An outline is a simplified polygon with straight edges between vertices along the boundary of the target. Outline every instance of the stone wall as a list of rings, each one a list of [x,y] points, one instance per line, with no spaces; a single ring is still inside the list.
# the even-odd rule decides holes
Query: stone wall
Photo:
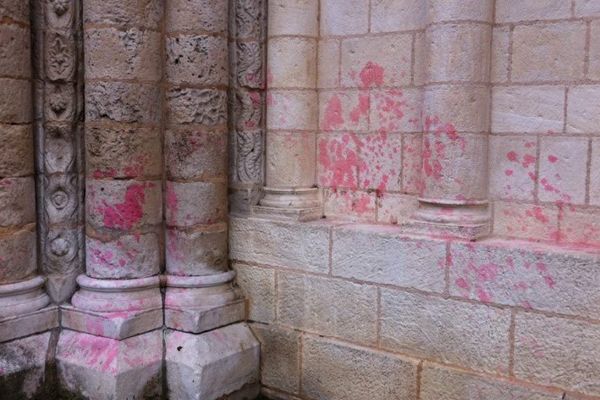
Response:
[[[276,212],[259,207],[251,214],[232,217],[229,252],[241,287],[249,300],[249,319],[262,344],[262,392],[275,399],[593,399],[600,398],[598,356],[595,349],[600,345],[599,282],[600,181],[597,177],[600,81],[598,60],[600,0],[483,1],[419,0],[299,0],[269,2],[269,15],[266,182],[269,186],[269,164],[275,166],[279,187],[301,188],[297,175],[313,170],[320,193],[323,219],[308,218],[300,211]],[[273,154],[269,143],[283,131],[295,133]],[[467,230],[445,228],[462,220],[450,217],[460,214],[474,216]],[[317,129],[316,148],[298,140]],[[434,224],[415,220],[436,207]],[[314,81],[318,97],[301,101],[311,95]],[[296,200],[285,196],[292,208]]]

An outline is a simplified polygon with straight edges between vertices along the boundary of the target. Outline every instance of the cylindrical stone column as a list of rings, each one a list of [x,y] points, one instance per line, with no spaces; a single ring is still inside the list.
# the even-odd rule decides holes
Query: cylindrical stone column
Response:
[[[37,266],[36,255],[36,218],[34,168],[34,151],[32,131],[32,116],[31,47],[29,2],[20,0],[1,0],[0,5],[0,200],[0,318],[20,315],[40,309],[49,303],[49,299],[43,290],[44,279],[36,275]]]
[[[494,0],[428,0],[428,22],[425,35],[427,63],[424,97],[423,125],[424,129],[422,152],[423,159],[422,170],[423,183],[420,199],[420,206],[413,221],[415,226],[429,233],[473,239],[489,233],[487,153],[490,124],[490,70],[492,21]]]
[[[318,0],[299,1],[277,0],[269,0],[268,7],[267,71],[267,129],[266,152],[266,185],[264,189],[264,197],[260,202],[259,211],[274,215],[303,219],[313,219],[321,216],[319,193],[316,187],[316,136],[318,116],[316,81],[317,72]]]
[[[161,81],[162,77],[161,48],[161,25],[164,3],[160,0],[137,1],[129,0],[117,4],[104,0],[85,0],[84,5],[85,96],[86,208],[86,275],[78,278],[80,289],[73,297],[72,304],[79,309],[98,312],[137,312],[162,309],[162,301],[159,286],[162,240],[162,190]]]
[[[232,288],[233,273],[228,270],[227,239],[227,128],[228,107],[227,92],[229,79],[228,72],[228,0],[173,0],[166,3],[165,27],[166,123],[165,130],[166,208],[166,277],[165,318],[168,327],[196,333],[234,322],[241,317],[241,306]],[[225,318],[232,313],[218,314],[214,310],[233,302],[238,304],[239,315],[233,320]],[[203,315],[213,312],[209,322]]]

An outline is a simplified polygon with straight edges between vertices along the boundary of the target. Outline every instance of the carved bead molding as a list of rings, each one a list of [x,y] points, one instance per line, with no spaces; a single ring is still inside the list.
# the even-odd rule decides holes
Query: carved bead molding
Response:
[[[37,0],[31,2],[33,16],[34,60],[35,97],[34,95],[38,210],[38,244],[40,269],[47,277],[47,291],[54,302],[59,303],[69,300],[76,287],[75,278],[83,270],[83,194],[82,131],[81,92],[82,86],[80,62],[81,58],[81,0]]]
[[[231,0],[230,31],[230,69],[231,73],[230,96],[231,109],[230,157],[231,206],[233,211],[247,211],[258,202],[260,189],[264,182],[265,118],[265,65],[267,0]]]

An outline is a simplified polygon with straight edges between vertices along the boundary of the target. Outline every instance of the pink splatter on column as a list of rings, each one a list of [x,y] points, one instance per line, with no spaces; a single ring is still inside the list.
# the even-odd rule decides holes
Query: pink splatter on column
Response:
[[[0,53],[5,59],[0,62],[0,133],[4,142],[0,156],[0,228],[2,232],[0,239],[0,318],[20,315],[40,309],[49,303],[49,297],[43,292],[44,279],[36,275],[36,223],[34,171],[32,122],[30,30],[29,5],[18,0],[2,1],[0,8]]]
[[[429,24],[426,30],[427,65],[423,115],[422,174],[423,183],[420,196],[420,206],[411,224],[416,230],[471,239],[485,235],[489,232],[488,197],[488,175],[487,166],[490,96],[490,64],[491,22],[494,2],[490,0],[478,0],[460,1],[460,8],[471,8],[467,3],[472,2],[473,7],[483,11],[476,23],[453,21],[452,10],[457,7],[458,0],[431,3],[429,10]],[[461,57],[456,57],[454,51],[457,47],[461,48]]]
[[[317,66],[318,4],[317,0],[310,0],[303,3],[302,9],[294,9],[296,3],[281,2],[280,6],[269,8],[267,56],[268,80],[266,175],[266,185],[264,189],[264,197],[257,208],[257,212],[275,216],[305,220],[317,218],[321,215],[320,202],[316,185],[316,136],[318,111],[317,106],[316,73]],[[286,20],[294,15],[303,22],[291,24]]]

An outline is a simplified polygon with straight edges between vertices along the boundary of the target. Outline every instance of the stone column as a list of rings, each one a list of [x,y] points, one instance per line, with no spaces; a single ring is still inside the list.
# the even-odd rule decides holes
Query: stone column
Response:
[[[490,79],[491,37],[494,0],[428,0],[428,22],[425,35],[427,62],[423,117],[424,121],[422,178],[423,184],[420,199],[420,206],[411,223],[412,227],[428,233],[472,239],[489,234],[487,154],[490,125],[490,102],[491,96]]]
[[[164,1],[160,0],[85,0],[83,4],[85,105],[86,197],[86,274],[76,278],[80,288],[71,299],[72,307],[65,307],[62,316],[63,330],[58,344],[57,359],[62,383],[67,389],[85,393],[92,398],[140,398],[159,391],[162,356],[162,299],[159,286],[162,240],[162,117],[161,112],[162,48],[161,31]]]
[[[174,399],[193,398],[212,399],[226,395],[255,380],[258,366],[257,343],[246,325],[230,325],[245,318],[245,304],[231,287],[234,274],[228,267],[227,236],[227,183],[228,179],[227,162],[229,61],[228,54],[228,20],[229,0],[169,0],[166,4],[165,29],[166,123],[165,127],[166,213],[166,272],[165,323],[168,329],[165,337],[168,396]],[[188,349],[183,357],[181,348]]]
[[[302,220],[319,218],[322,214],[319,195],[316,185],[316,136],[318,115],[316,82],[317,72],[318,0],[298,1],[270,0],[268,4],[267,75],[267,129],[266,152],[266,184],[258,212]]]
[[[0,319],[8,317],[23,315],[45,307],[50,301],[43,289],[44,279],[36,274],[37,269],[36,248],[36,216],[34,166],[34,145],[32,131],[32,88],[31,47],[29,2],[18,0],[3,0],[0,5],[0,215]]]

